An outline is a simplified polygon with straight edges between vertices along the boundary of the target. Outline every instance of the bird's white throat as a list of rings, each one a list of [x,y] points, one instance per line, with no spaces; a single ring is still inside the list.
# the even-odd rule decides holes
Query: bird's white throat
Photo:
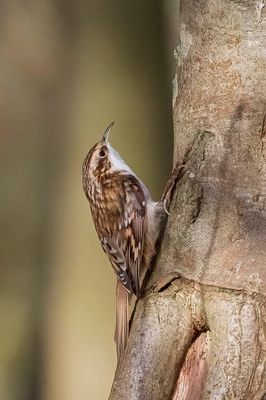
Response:
[[[120,171],[122,170],[127,171],[131,173],[133,173],[131,169],[120,156],[117,151],[112,148],[110,144],[108,144],[109,150],[109,159],[111,163],[113,170],[115,171],[119,170]],[[135,175],[134,173],[133,175]]]

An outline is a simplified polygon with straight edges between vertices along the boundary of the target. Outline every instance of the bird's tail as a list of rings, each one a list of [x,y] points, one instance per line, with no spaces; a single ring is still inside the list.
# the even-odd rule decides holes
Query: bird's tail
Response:
[[[129,294],[119,279],[117,280],[116,295],[116,320],[115,339],[117,351],[117,355],[118,361],[122,355],[127,343],[129,332]]]

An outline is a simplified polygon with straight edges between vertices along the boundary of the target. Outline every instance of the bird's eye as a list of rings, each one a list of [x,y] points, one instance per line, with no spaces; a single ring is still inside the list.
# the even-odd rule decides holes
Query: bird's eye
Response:
[[[99,153],[99,156],[102,158],[106,156],[106,151],[102,149]]]

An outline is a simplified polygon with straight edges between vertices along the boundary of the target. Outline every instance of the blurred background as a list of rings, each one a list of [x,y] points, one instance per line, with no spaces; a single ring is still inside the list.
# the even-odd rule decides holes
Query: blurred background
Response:
[[[0,400],[72,400],[107,399],[116,366],[114,337],[115,276],[99,244],[93,227],[88,204],[81,187],[81,164],[88,150],[101,136],[106,126],[114,119],[115,123],[110,139],[112,144],[151,190],[154,200],[159,198],[171,169],[172,155],[171,81],[178,14],[176,1],[112,1],[24,0],[2,0],[0,7],[0,180],[1,186],[0,219],[1,269],[0,312],[1,318],[0,341]]]

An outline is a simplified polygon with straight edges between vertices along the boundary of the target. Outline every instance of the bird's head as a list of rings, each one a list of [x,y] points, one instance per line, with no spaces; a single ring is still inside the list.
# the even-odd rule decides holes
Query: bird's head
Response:
[[[114,123],[113,121],[106,129],[100,141],[95,144],[89,151],[83,162],[83,176],[85,175],[89,180],[106,172],[125,171],[130,171],[130,169],[115,150],[112,147],[109,142],[109,135]]]

